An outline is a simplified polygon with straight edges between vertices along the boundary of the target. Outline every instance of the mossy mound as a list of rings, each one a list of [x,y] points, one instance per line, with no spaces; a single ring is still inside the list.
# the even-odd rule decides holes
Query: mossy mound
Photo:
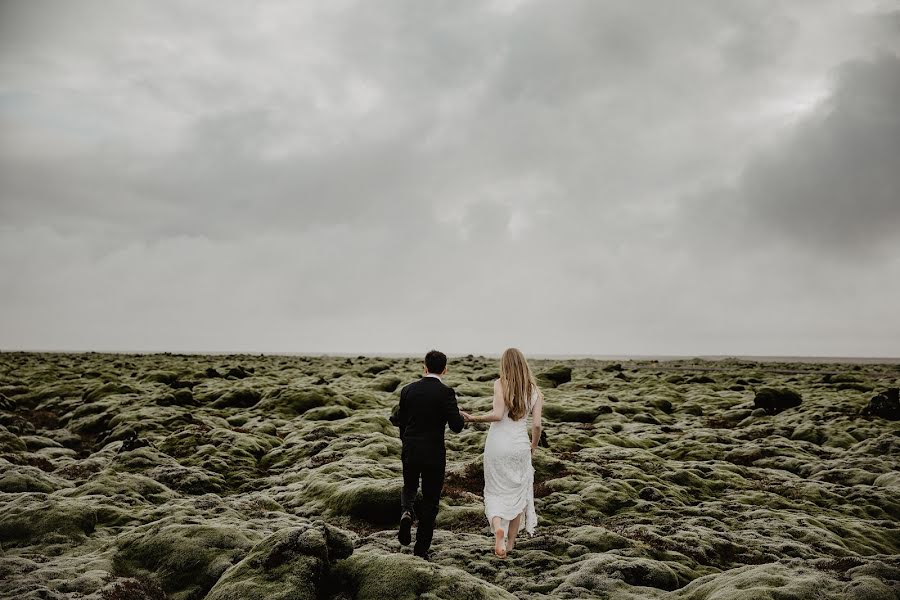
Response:
[[[319,522],[309,526],[281,530],[260,542],[239,562],[227,571],[209,592],[205,600],[243,600],[247,598],[264,598],[268,600],[316,600],[325,597],[325,587],[331,580],[330,570],[335,561],[349,557],[354,550],[349,536],[337,528]]]
[[[862,414],[866,416],[877,416],[892,421],[896,421],[900,420],[900,389],[896,388],[892,388],[872,398],[867,406],[863,409]]]
[[[599,415],[612,412],[611,408],[603,405],[585,406],[567,406],[548,402],[543,405],[542,415],[551,421],[560,422],[583,423],[592,423]]]
[[[97,497],[85,498],[69,498],[43,493],[18,493],[12,495],[0,493],[0,538],[4,546],[27,546],[39,543],[44,546],[76,544],[85,541],[98,527],[123,524],[131,520],[126,510]]]
[[[39,468],[27,465],[19,465],[0,458],[0,492],[12,493],[19,492],[39,492],[50,493],[73,485],[67,480],[46,472]]]
[[[790,408],[800,406],[802,402],[802,398],[800,394],[793,390],[785,388],[762,388],[756,392],[754,399],[754,407],[763,409],[770,414],[776,414]]]
[[[712,600],[721,599],[752,600],[768,598],[777,598],[785,600],[872,600],[896,598],[900,587],[900,573],[895,566],[882,575],[888,582],[866,575],[873,570],[858,566],[845,571],[839,561],[822,562],[814,568],[797,560],[759,565],[749,565],[694,580],[673,596],[679,600]]]
[[[348,559],[337,564],[332,575],[334,592],[348,598],[359,599],[390,598],[396,600],[415,600],[419,598],[427,598],[437,600],[457,600],[461,598],[475,600],[512,600],[516,597],[499,587],[487,583],[460,569],[431,563],[407,554],[383,554],[371,552],[357,552]]]
[[[119,576],[142,575],[156,581],[169,597],[176,600],[184,600],[202,598],[228,568],[245,556],[253,546],[254,540],[235,527],[213,522],[201,523],[180,522],[177,516],[137,527],[116,540],[117,549],[113,559],[113,572]]]
[[[572,381],[572,367],[565,365],[557,364],[537,374],[536,378],[539,383],[553,387]]]
[[[268,414],[276,414],[289,417],[297,416],[311,409],[341,402],[341,397],[331,386],[302,388],[292,387],[280,387],[272,389],[254,408]]]

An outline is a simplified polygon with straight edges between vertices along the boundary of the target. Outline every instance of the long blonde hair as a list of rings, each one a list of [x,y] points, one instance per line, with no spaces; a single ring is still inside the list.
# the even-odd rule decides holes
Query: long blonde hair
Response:
[[[516,348],[508,348],[502,353],[500,361],[500,380],[504,395],[504,399],[510,420],[520,420],[527,412],[529,400],[534,390],[541,394],[531,370],[522,352]]]

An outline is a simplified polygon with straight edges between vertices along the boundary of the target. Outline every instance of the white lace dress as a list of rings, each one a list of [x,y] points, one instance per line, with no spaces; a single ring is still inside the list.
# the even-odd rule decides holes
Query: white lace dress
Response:
[[[485,513],[489,523],[497,516],[502,517],[501,525],[505,534],[508,530],[508,522],[524,511],[524,523],[520,523],[521,528],[533,535],[537,521],[537,517],[534,506],[534,470],[531,459],[530,442],[527,427],[527,420],[536,399],[536,391],[527,406],[526,415],[516,421],[510,419],[506,407],[500,421],[492,422],[486,438],[483,460],[485,485],[484,490]]]

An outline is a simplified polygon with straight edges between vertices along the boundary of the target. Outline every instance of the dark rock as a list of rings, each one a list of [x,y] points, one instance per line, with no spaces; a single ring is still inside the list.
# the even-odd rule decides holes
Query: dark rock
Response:
[[[371,387],[376,390],[380,391],[389,392],[395,391],[402,381],[399,377],[392,375],[387,375],[376,378],[372,383]]]
[[[119,453],[133,450],[141,447],[152,446],[152,443],[146,438],[140,438],[135,430],[131,430],[122,441],[123,443],[118,452]]]
[[[610,407],[599,407],[601,406],[583,408],[579,407],[566,407],[555,404],[545,403],[543,409],[543,415],[551,421],[560,422],[565,422],[588,423],[593,422],[595,418],[601,414],[611,412]]]
[[[621,364],[618,363],[605,366],[602,370],[606,372],[614,372],[623,371],[623,368]]]
[[[754,400],[754,407],[764,409],[770,414],[776,414],[786,409],[800,406],[802,402],[802,398],[800,394],[792,390],[785,388],[762,388],[756,392]]]
[[[862,410],[861,414],[865,416],[877,416],[892,421],[900,420],[900,388],[891,388],[872,398],[867,406]]]
[[[572,368],[565,365],[555,365],[538,374],[537,378],[540,383],[545,383],[552,387],[555,387],[564,383],[571,381],[572,375]]]
[[[244,368],[240,366],[230,368],[225,377],[232,377],[238,379],[243,379],[248,377],[251,375]]]
[[[205,370],[204,373],[207,378],[220,378],[223,376],[215,369],[210,367]]]
[[[193,405],[195,406],[200,404],[196,401],[191,390],[184,388],[182,389],[177,389],[172,395],[175,401],[174,404],[181,406]]]
[[[654,407],[663,412],[669,414],[673,412],[673,407],[672,403],[668,399],[662,398],[658,398],[652,400],[650,404]]]
[[[703,384],[716,383],[716,380],[711,377],[704,375],[699,375],[690,378],[686,380],[686,383],[691,384]]]

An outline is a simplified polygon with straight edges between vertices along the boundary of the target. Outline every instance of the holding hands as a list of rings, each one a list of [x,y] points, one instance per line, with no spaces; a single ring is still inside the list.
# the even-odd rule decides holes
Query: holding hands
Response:
[[[472,415],[464,411],[460,410],[459,413],[462,417],[465,423],[466,422],[474,422],[474,419]]]

